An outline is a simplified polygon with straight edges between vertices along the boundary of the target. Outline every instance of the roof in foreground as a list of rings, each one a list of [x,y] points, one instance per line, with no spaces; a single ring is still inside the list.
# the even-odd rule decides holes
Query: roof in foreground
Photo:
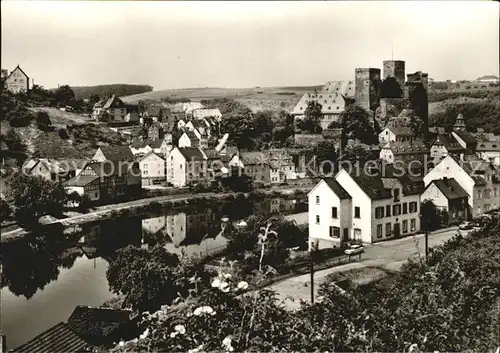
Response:
[[[444,178],[442,179],[434,180],[430,183],[434,183],[439,190],[444,194],[447,199],[467,198],[469,195],[460,185],[454,178]]]
[[[65,352],[92,352],[91,347],[70,329],[67,324],[61,322],[22,345],[14,349],[12,352],[33,352],[42,353]]]
[[[350,194],[333,178],[325,178],[324,180],[327,184],[337,196],[341,199],[348,199],[352,198]]]

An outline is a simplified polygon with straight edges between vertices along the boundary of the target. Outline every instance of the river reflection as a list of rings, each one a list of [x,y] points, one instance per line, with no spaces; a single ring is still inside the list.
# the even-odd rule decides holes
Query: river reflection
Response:
[[[140,248],[161,244],[170,252],[177,254],[199,255],[210,254],[223,248],[226,243],[222,230],[221,218],[225,216],[234,221],[244,219],[253,214],[288,213],[303,212],[303,205],[295,201],[277,198],[254,202],[244,199],[233,202],[217,204],[209,208],[159,215],[137,216],[97,222],[82,226],[82,233],[65,236],[61,233],[34,234],[24,239],[2,245],[1,260],[2,267],[1,280],[2,287],[1,292],[1,332],[6,335],[8,348],[14,348],[61,321],[66,321],[76,305],[99,305],[115,296],[109,290],[106,275],[108,264],[114,257],[117,250],[130,244]]]

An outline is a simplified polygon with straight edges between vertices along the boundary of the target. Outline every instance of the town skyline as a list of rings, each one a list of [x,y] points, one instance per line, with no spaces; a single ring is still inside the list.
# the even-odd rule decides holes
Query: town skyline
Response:
[[[352,2],[240,3],[120,2],[44,2],[2,1],[2,68],[12,70],[18,63],[37,83],[49,89],[66,84],[77,86],[122,83],[150,84],[156,90],[177,88],[220,87],[228,88],[319,85],[328,80],[354,80],[354,67],[370,67],[381,68],[383,59],[406,60],[406,73],[424,70],[435,80],[472,80],[484,75],[498,75],[499,47],[498,4],[486,2],[452,2],[384,3]],[[367,21],[367,15],[372,16],[373,22]]]

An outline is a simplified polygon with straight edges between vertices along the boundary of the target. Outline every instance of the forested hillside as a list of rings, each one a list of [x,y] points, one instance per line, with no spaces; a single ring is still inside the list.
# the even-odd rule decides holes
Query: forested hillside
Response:
[[[117,84],[113,84],[111,85],[83,86],[77,86],[71,87],[75,94],[77,98],[86,99],[90,98],[90,96],[96,94],[103,97],[114,94],[120,97],[125,96],[149,92],[153,91],[153,87],[148,85]]]

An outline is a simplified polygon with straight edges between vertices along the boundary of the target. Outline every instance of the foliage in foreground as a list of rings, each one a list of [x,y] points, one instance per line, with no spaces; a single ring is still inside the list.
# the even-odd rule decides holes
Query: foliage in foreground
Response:
[[[161,310],[144,316],[144,333],[138,338],[128,342],[120,342],[113,352],[164,351],[187,351],[192,353],[202,351],[344,351],[399,351],[403,352],[430,351],[494,351],[499,345],[497,329],[498,316],[500,263],[498,259],[500,222],[496,222],[481,234],[476,233],[464,238],[458,235],[444,245],[433,250],[427,263],[422,259],[409,262],[395,278],[393,283],[385,286],[373,285],[369,288],[357,287],[350,283],[343,289],[333,284],[325,284],[320,291],[321,296],[313,306],[303,303],[301,309],[295,312],[288,312],[270,291],[255,289],[242,295],[249,283],[237,280],[229,273],[219,273],[212,283],[212,288],[205,290],[195,302],[188,300],[181,309],[175,311],[165,305]]]

